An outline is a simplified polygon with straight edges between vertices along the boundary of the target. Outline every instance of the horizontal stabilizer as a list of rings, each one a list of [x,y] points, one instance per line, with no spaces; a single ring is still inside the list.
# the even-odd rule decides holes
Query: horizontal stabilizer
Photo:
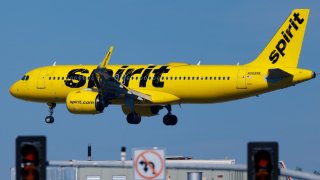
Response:
[[[292,77],[293,75],[287,72],[282,70],[283,69],[276,68],[272,68],[274,69],[269,69],[268,72],[267,81],[270,82],[274,83],[282,80],[286,78]]]

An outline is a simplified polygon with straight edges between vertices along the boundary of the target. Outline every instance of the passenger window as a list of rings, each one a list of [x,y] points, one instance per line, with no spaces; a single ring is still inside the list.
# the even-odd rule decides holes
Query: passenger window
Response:
[[[194,80],[194,77],[192,77],[192,80]]]
[[[225,77],[223,77],[223,80],[225,80]]]
[[[186,80],[186,77],[182,78],[185,80]]]
[[[51,77],[49,77],[49,80],[51,80]]]
[[[57,80],[60,80],[60,77],[57,77]]]
[[[64,77],[62,77],[62,80],[64,80]],[[88,78],[90,78],[89,76]]]
[[[222,78],[220,77],[217,79],[220,80]]]
[[[212,77],[210,77],[210,80],[212,80]]]
[[[190,77],[188,77],[188,80],[190,80]]]
[[[216,80],[216,77],[214,77],[214,80]]]
[[[55,77],[53,77],[53,80],[55,80]]]
[[[205,81],[206,80],[209,78],[205,77]]]
[[[29,79],[29,75],[27,76],[26,76],[25,80],[27,81]]]
[[[230,77],[228,77],[227,80],[230,80]]]

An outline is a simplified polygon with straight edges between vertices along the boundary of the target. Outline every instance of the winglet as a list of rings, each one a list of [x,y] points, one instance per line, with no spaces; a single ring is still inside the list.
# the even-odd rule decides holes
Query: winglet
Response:
[[[109,61],[113,51],[113,47],[112,45],[109,49],[109,50],[106,54],[103,60],[99,66],[100,67],[106,67],[109,63]]]

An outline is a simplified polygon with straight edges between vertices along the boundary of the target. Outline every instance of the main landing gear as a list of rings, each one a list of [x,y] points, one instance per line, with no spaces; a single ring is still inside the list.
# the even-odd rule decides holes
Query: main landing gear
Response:
[[[168,106],[164,106],[168,111],[168,112],[163,118],[163,123],[167,126],[173,126],[177,124],[178,120],[176,116],[171,113],[172,110],[171,105],[166,105]]]
[[[130,124],[139,124],[141,121],[141,115],[137,113],[134,111],[130,113],[127,115],[127,122]]]
[[[178,118],[170,112],[172,111],[171,105],[167,105],[165,106],[159,106],[157,110],[157,112],[161,109],[165,108],[169,111],[168,112],[163,118],[163,123],[167,126],[173,126],[177,124],[178,120]],[[131,111],[127,116],[127,122],[130,124],[139,124],[141,121],[141,115],[138,113],[134,111]],[[156,112],[155,114],[157,114]]]
[[[54,121],[54,117],[52,115],[54,111],[55,106],[56,108],[56,103],[47,103],[49,108],[49,113],[50,115],[45,117],[45,122],[49,124],[52,124]]]

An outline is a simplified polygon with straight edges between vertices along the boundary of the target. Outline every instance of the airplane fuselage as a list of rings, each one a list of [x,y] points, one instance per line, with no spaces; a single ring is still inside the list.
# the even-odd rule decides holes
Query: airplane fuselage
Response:
[[[162,92],[173,96],[169,102],[159,103],[155,102],[155,104],[165,104],[169,103],[173,104],[190,103],[214,103],[228,101],[243,98],[260,94],[278,89],[285,88],[310,79],[314,77],[314,73],[309,70],[294,68],[281,68],[294,76],[293,77],[284,79],[278,82],[268,82],[267,77],[269,68],[253,67],[242,65],[192,65],[181,63],[172,63],[167,65],[109,65],[108,70],[114,77],[127,87],[146,93],[151,92]],[[24,76],[29,77],[28,80],[21,80],[11,87],[11,91],[16,94],[20,94],[19,98],[30,101],[65,103],[67,95],[72,91],[88,88],[95,88],[91,73],[98,65],[60,65],[58,66],[52,66],[40,67],[29,72]],[[112,104],[124,104],[121,100],[114,100]]]

